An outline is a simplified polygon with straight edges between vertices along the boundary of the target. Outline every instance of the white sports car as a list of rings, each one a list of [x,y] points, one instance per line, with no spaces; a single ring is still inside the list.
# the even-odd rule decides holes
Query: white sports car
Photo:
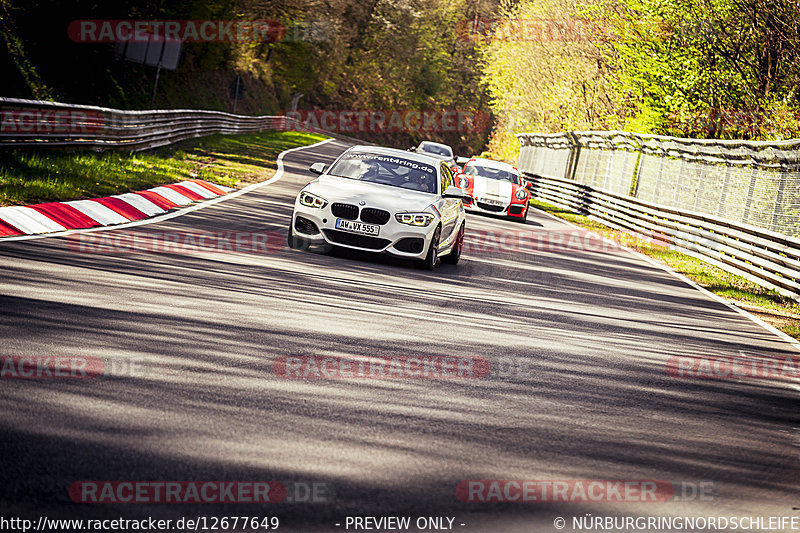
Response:
[[[504,216],[525,223],[527,217],[531,195],[526,188],[527,182],[522,177],[518,169],[506,163],[480,158],[472,158],[465,164],[459,179],[459,185],[465,192],[464,204],[468,211],[488,213]]]
[[[439,159],[446,161],[450,169],[456,174],[459,168],[454,157],[452,148],[448,145],[430,141],[422,141],[417,147],[409,150],[418,153],[431,155]]]
[[[328,169],[323,163],[315,163],[308,169],[320,176],[302,189],[296,198],[288,236],[289,247],[299,248],[305,245],[333,245],[367,251],[388,253],[400,257],[419,260],[427,269],[433,269],[439,260],[453,264],[459,261],[464,242],[465,213],[462,201],[464,194],[454,183],[454,176],[445,162],[432,156],[388,148],[354,146],[342,153]]]

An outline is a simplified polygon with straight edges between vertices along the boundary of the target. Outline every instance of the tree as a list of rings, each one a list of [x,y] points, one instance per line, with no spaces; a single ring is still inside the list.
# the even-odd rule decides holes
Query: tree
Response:
[[[800,7],[792,0],[624,0],[604,4],[601,16],[610,21],[615,38],[607,42],[604,49],[614,68],[622,101],[634,110],[634,118],[626,124],[632,129],[683,136],[753,138],[777,138],[796,135],[797,86],[800,81],[800,52],[799,39]]]
[[[491,105],[498,122],[490,146],[494,154],[509,159],[519,147],[512,133],[523,131],[554,132],[567,130],[608,129],[618,127],[621,117],[611,83],[613,79],[607,61],[596,41],[603,38],[601,29],[584,17],[583,7],[566,0],[526,0],[502,11],[500,20],[492,21],[482,47],[483,80],[492,98]]]

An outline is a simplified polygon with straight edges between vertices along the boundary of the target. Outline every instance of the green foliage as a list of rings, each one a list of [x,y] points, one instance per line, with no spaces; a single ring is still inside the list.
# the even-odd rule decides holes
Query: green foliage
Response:
[[[629,125],[644,131],[681,136],[764,139],[789,137],[797,134],[798,103],[796,90],[800,79],[800,6],[792,0],[619,0],[604,5],[598,16],[608,21],[614,37],[602,46],[615,72],[620,104],[633,110]]]
[[[260,0],[181,0],[173,3],[159,0],[124,0],[114,3],[74,0],[67,4],[59,0],[0,0],[7,4],[19,29],[19,41],[25,44],[23,57],[65,101],[128,108],[149,108],[156,69],[115,59],[113,45],[70,42],[65,28],[75,19],[146,20],[150,19],[277,20],[287,28],[287,35],[277,42],[242,42],[184,43],[178,71],[161,71],[155,107],[233,110],[227,87],[238,73],[245,81],[244,99],[237,103],[238,114],[274,114],[288,111],[295,93],[304,93],[298,109],[391,111],[396,110],[487,110],[486,96],[475,61],[474,44],[460,40],[454,29],[460,21],[471,16],[492,16],[499,0],[444,2],[440,0],[285,0],[277,3]],[[489,131],[437,133],[415,132],[385,135],[370,140],[405,147],[427,136],[447,142],[466,155],[481,151]],[[35,97],[34,83],[28,79],[5,85],[4,96]],[[46,21],[39,15],[49,13]]]
[[[800,5],[794,0],[587,0],[577,4],[563,0],[522,0],[502,14],[515,19],[546,21],[557,27],[556,21],[584,21],[587,39],[556,38],[535,40],[490,39],[481,47],[485,83],[490,93],[495,114],[501,117],[490,144],[493,153],[502,156],[516,147],[511,131],[551,132],[568,130],[615,129],[689,137],[764,139],[782,139],[800,136]]]
[[[70,42],[64,29],[75,19],[159,19],[278,20],[288,28],[287,36],[278,42],[185,43],[178,71],[162,71],[155,107],[233,110],[227,87],[236,74],[242,75],[247,89],[236,110],[245,114],[272,114],[288,111],[295,93],[304,93],[299,109],[392,111],[397,110],[492,110],[494,130],[489,141],[490,154],[511,160],[519,147],[513,132],[616,129],[695,137],[774,139],[800,136],[800,5],[794,0],[509,0],[284,0],[275,3],[262,0],[124,0],[112,3],[81,0],[0,0],[0,60],[5,96],[53,99],[125,108],[148,108],[156,69],[114,59],[113,45]],[[468,132],[414,132],[373,136],[370,140],[402,147],[429,137],[452,144],[462,156],[480,152],[487,142],[488,130]],[[464,34],[465,22],[504,19],[546,27],[540,36],[496,33],[480,40]]]
[[[12,76],[19,77],[29,88],[34,97],[40,99],[52,99],[55,93],[42,81],[35,67],[27,58],[24,46],[18,37],[10,11],[10,0],[0,0],[0,52],[4,57],[5,61],[0,60],[0,68],[8,72],[3,76],[7,79]]]
[[[484,82],[492,99],[490,104],[499,121],[490,143],[490,152],[501,159],[519,148],[513,133],[523,131],[554,132],[569,130],[612,129],[621,126],[624,117],[614,96],[614,78],[592,27],[587,23],[584,11],[594,5],[577,4],[567,0],[522,0],[499,14],[509,22],[507,28],[500,28],[480,46]]]

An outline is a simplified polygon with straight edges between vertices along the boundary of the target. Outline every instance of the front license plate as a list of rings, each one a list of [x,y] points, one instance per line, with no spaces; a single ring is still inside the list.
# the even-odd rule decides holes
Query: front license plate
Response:
[[[362,234],[366,235],[377,236],[379,233],[380,226],[376,225],[366,224],[361,222],[337,218],[335,226],[337,229],[348,232]]]
[[[488,198],[482,198],[484,199],[480,200],[483,204],[484,203],[491,205],[500,206],[504,205],[504,201]]]

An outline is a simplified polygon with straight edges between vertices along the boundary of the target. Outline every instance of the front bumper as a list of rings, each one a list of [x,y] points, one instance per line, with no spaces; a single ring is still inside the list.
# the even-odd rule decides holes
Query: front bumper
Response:
[[[385,253],[408,259],[424,259],[427,253],[429,244],[437,225],[436,220],[424,227],[412,226],[398,222],[392,213],[389,221],[381,226],[377,236],[370,236],[338,230],[335,226],[337,217],[331,213],[331,203],[322,208],[312,208],[302,205],[296,200],[291,223],[295,237],[303,239],[310,245],[332,245],[370,252]]]
[[[466,211],[490,214],[512,218],[523,218],[526,206],[524,201],[518,202],[503,203],[502,205],[496,205],[474,200],[475,199],[468,195],[469,203],[465,197],[464,206]]]

